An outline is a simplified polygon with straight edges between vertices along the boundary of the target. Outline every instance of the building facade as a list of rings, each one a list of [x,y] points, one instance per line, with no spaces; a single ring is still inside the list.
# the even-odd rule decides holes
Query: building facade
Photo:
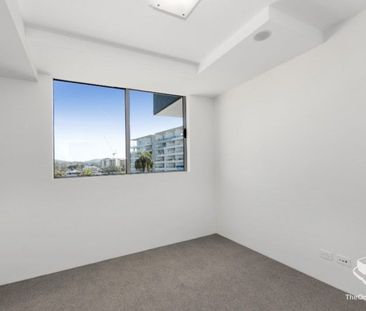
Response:
[[[125,160],[114,158],[104,158],[106,159],[102,159],[100,163],[100,167],[103,169],[114,167],[119,167],[123,168],[125,165]]]
[[[184,170],[184,149],[183,126],[160,132],[150,135],[134,139],[131,142],[131,172],[136,173],[140,172],[135,167],[135,161],[138,159],[141,152],[151,152],[154,165],[153,168],[153,172],[157,172],[180,171]]]

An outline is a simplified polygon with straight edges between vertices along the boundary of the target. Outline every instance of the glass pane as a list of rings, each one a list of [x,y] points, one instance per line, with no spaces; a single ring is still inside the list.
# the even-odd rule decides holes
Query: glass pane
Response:
[[[179,96],[156,94],[150,92],[136,91],[130,91],[130,121],[131,151],[131,173],[165,172],[174,171],[181,171],[185,169],[184,164],[183,115],[183,99]]]
[[[113,175],[126,174],[125,162],[125,91],[121,89],[67,82],[54,80],[54,178]]]

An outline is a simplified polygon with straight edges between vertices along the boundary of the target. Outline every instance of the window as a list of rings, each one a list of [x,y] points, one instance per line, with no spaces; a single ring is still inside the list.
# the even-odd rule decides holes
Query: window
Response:
[[[58,178],[134,174],[161,172],[182,171],[186,170],[185,107],[185,98],[181,96],[102,86],[58,80],[54,80],[54,177]]]
[[[183,98],[179,96],[156,94],[150,92],[136,91],[130,91],[130,129],[131,173],[139,173],[149,171],[155,172],[178,171],[184,170],[184,152],[182,147],[184,139],[183,134],[184,125],[183,110]]]

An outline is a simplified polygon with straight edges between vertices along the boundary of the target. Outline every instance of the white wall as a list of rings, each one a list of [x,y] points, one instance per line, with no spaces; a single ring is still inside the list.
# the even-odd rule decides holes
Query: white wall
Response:
[[[366,287],[353,276],[351,269],[319,259],[319,249],[323,248],[355,259],[366,256],[365,235],[366,201],[366,52],[366,11],[345,25],[323,45],[306,54],[220,96],[215,105],[216,133],[218,141],[216,151],[218,205],[218,233],[341,289],[358,294],[366,294]]]
[[[39,83],[4,79],[0,79],[0,268],[0,285],[12,282],[160,246],[215,233],[215,218],[212,199],[213,161],[207,154],[212,154],[213,147],[212,124],[213,110],[212,101],[204,98],[196,97],[188,97],[188,117],[190,137],[190,172],[127,176],[117,176],[53,180],[52,173],[52,82],[50,77],[41,74]]]
[[[324,248],[356,259],[366,255],[365,237],[366,109],[366,40],[364,34],[366,23],[366,13],[363,13],[338,31],[326,44],[266,74],[219,97],[214,111],[210,100],[199,97],[188,97],[190,145],[189,159],[191,171],[187,173],[178,173],[54,180],[52,176],[52,86],[50,77],[41,74],[39,83],[0,79],[0,284],[7,283],[209,234],[216,232],[216,221],[213,204],[217,199],[218,232],[251,248],[344,290],[355,293],[366,292],[364,286],[353,277],[350,269],[319,259],[319,249]],[[85,82],[110,77],[106,84],[123,81],[125,87],[129,76],[121,70],[112,70],[113,61],[106,67],[102,63],[93,61],[98,58],[81,51],[93,69],[87,72],[72,63],[58,78],[86,78]],[[179,89],[176,80],[165,87],[150,79],[142,81],[143,88],[172,92]],[[139,78],[135,76],[133,86],[138,88]],[[47,72],[54,72],[53,68],[41,68]],[[213,117],[215,121],[215,140],[213,134]],[[164,196],[160,196],[159,189],[164,189]]]

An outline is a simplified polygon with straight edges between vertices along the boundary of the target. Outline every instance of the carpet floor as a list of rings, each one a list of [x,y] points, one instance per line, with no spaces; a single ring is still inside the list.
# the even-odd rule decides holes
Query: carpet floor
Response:
[[[106,261],[0,287],[0,311],[103,311],[146,311],[216,311],[234,310],[243,311],[306,311],[329,310],[336,311],[366,310],[366,302],[358,301],[347,301],[344,293],[338,290],[233,242],[218,235],[214,235],[164,247]]]

